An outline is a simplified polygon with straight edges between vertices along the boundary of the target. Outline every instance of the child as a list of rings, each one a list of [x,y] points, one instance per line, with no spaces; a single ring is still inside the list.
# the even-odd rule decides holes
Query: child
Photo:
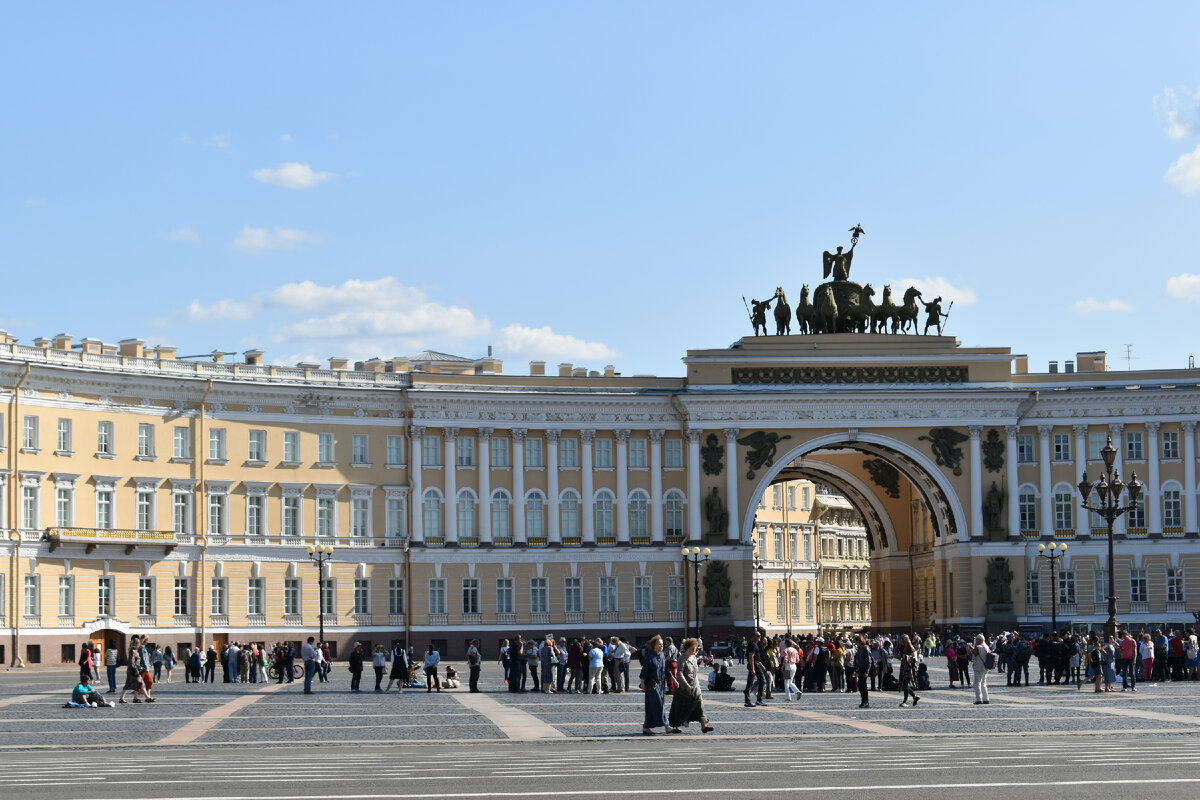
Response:
[[[919,691],[930,689],[930,680],[928,674],[928,666],[923,662],[919,664],[917,671],[917,687]]]

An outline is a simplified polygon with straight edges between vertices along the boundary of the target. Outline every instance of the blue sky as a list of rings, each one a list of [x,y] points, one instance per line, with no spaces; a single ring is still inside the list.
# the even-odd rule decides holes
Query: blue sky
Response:
[[[477,357],[491,344],[515,374],[531,359],[677,376],[687,348],[722,347],[750,332],[741,297],[763,297],[782,284],[794,304],[802,285],[821,283],[821,251],[847,242],[847,227],[864,225],[852,278],[902,289],[914,280],[956,302],[946,330],[967,345],[1010,346],[1038,368],[1081,350],[1105,349],[1118,369],[1131,343],[1135,367],[1178,367],[1200,348],[1190,323],[1200,308],[1200,4],[915,4],[698,3],[293,4],[9,4],[0,27],[2,177],[0,227],[7,288],[0,324],[24,341],[57,333],[175,344],[182,354],[264,347],[270,362],[399,355],[430,348]]]

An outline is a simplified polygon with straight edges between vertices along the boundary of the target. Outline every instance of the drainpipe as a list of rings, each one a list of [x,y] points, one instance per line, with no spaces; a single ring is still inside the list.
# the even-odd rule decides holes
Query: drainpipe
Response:
[[[199,628],[199,641],[197,645],[203,651],[206,633],[205,599],[206,595],[203,579],[206,573],[206,559],[208,543],[207,517],[204,506],[204,429],[206,402],[213,388],[213,382],[210,378],[199,405],[198,433],[193,452],[196,466],[197,484],[194,490],[195,505],[194,512],[194,529],[201,533],[201,546],[197,577],[197,620]]]
[[[18,588],[21,582],[19,572],[19,554],[21,538],[18,526],[19,500],[18,483],[19,429],[17,421],[19,417],[19,391],[31,371],[32,363],[27,361],[20,377],[13,388],[10,403],[10,423],[11,435],[9,439],[10,449],[9,460],[10,464],[8,522],[9,536],[13,543],[10,561],[10,574],[12,578],[10,590],[12,617],[12,642],[13,654],[11,666],[19,668],[26,666],[19,654],[20,634],[23,609],[18,603],[20,596]]]
[[[411,548],[410,543],[415,511],[414,507],[415,499],[411,494],[411,470],[414,466],[410,463],[409,467],[410,473],[409,485],[410,493],[408,507],[408,523],[407,534],[404,538],[404,599],[405,603],[404,628],[404,645],[406,654],[410,646],[410,621],[412,610],[411,602],[412,592],[411,569]],[[412,414],[407,388],[402,387],[400,391],[402,408],[402,419],[404,420],[405,432],[409,437],[408,450],[412,452],[410,423]]]

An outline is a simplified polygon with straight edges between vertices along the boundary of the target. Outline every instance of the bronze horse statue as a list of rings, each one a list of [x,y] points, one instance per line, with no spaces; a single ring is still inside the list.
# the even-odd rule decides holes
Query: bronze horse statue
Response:
[[[889,321],[892,325],[892,332],[895,333],[895,323],[894,319],[897,307],[892,299],[892,290],[890,285],[884,285],[882,300],[872,317],[871,333],[887,333]]]
[[[785,293],[782,287],[777,287],[774,297],[778,300],[773,310],[777,328],[776,335],[790,335],[791,309],[787,302]]]
[[[908,326],[912,325],[914,335],[916,331],[920,307],[916,299],[923,296],[916,287],[911,287],[905,292],[903,305],[897,308],[892,317],[892,333],[898,332],[903,333],[907,332]]]
[[[804,284],[801,291],[800,300],[796,309],[796,315],[799,334],[807,334],[816,333],[815,326],[815,310],[810,301],[810,287],[806,284]]]
[[[861,299],[859,305],[848,309],[846,313],[852,332],[860,333],[873,332],[871,330],[874,317],[878,308],[872,299],[875,295],[875,291],[872,285],[868,283],[861,290]],[[888,296],[885,290],[885,298]]]
[[[814,297],[814,320],[813,333],[837,333],[839,311],[832,285],[827,283],[818,287]]]

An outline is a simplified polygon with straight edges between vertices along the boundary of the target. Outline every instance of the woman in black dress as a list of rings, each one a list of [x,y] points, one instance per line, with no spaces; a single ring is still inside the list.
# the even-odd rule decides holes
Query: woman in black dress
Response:
[[[644,693],[645,714],[643,728],[643,735],[654,735],[657,727],[669,728],[665,704],[665,697],[667,670],[665,658],[663,654],[663,641],[661,636],[656,635],[649,641],[640,675],[640,687]]]

